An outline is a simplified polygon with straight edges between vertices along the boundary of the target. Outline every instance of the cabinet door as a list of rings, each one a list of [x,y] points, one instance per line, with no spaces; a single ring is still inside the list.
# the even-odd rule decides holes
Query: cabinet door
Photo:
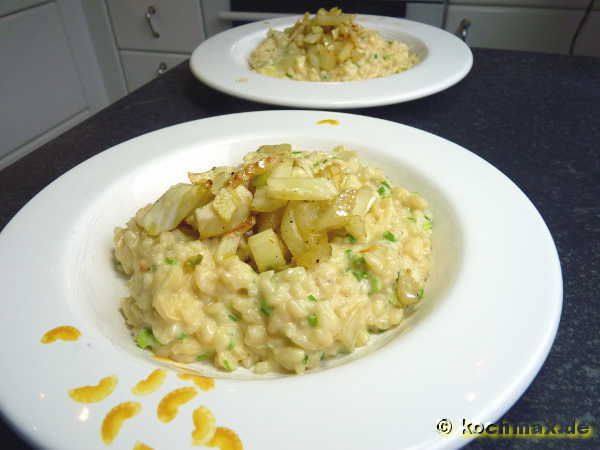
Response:
[[[107,0],[113,25],[119,48],[123,49],[167,51],[171,52],[190,53],[204,39],[204,34],[200,4],[199,0],[179,0],[175,1],[163,0]]]
[[[583,55],[600,57],[600,11],[596,10],[597,11],[592,11],[585,24],[576,43],[574,50],[574,55]]]
[[[570,40],[582,15],[582,10],[545,9],[451,5],[448,10],[447,30],[454,33],[463,19],[467,19],[472,23],[468,32],[467,44],[476,47],[545,52],[552,53],[567,53],[569,48]]]
[[[66,37],[58,10],[54,2],[40,6],[0,18],[0,61],[2,61],[2,71],[0,78],[0,133],[2,137],[0,145],[0,158],[40,136],[50,129],[77,117],[86,112],[88,107],[80,78]]]
[[[182,55],[163,53],[142,52],[128,51],[121,51],[121,58],[129,92],[134,90],[158,76],[159,76],[187,59],[189,55]]]

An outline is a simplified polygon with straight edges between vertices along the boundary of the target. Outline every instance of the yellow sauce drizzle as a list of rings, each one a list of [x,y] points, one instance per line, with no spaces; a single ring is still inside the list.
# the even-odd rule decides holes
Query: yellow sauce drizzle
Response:
[[[153,448],[143,443],[144,442],[137,441],[134,446],[133,449],[134,450],[154,450]]]
[[[214,438],[216,430],[216,419],[210,410],[205,407],[200,407],[193,411],[193,420],[195,428],[192,433],[192,443],[196,446],[205,445]]]
[[[209,447],[217,447],[221,450],[243,450],[243,445],[239,437],[234,431],[227,428],[222,427],[218,427],[215,432],[214,436],[211,440],[207,445]]]
[[[81,332],[77,328],[70,326],[61,326],[50,330],[45,333],[39,341],[44,344],[52,343],[58,340],[71,341],[75,341],[79,339]]]
[[[159,419],[165,423],[169,422],[175,418],[178,412],[180,406],[192,400],[197,394],[196,388],[190,387],[183,387],[175,390],[167,394],[160,402],[157,408],[157,414]]]
[[[335,125],[339,125],[340,123],[340,122],[334,119],[325,119],[317,122],[317,124],[321,125],[322,124]]]
[[[192,374],[183,373],[177,375],[180,379],[192,381],[195,385],[204,391],[208,391],[214,388],[215,384],[214,379],[212,378]]]
[[[104,443],[108,445],[115,439],[121,428],[125,420],[132,418],[141,411],[141,404],[137,402],[124,402],[111,409],[104,418],[101,429],[101,436]]]
[[[85,386],[69,390],[68,393],[72,400],[82,403],[92,403],[101,401],[108,397],[114,390],[118,382],[117,376],[113,375],[101,379],[97,385]]]
[[[162,369],[156,369],[145,379],[137,383],[131,390],[133,394],[138,395],[147,395],[154,392],[161,387],[165,380],[167,374],[166,370]]]

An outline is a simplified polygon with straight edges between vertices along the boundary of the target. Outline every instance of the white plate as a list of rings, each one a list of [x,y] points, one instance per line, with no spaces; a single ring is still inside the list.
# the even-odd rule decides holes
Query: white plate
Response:
[[[466,76],[472,65],[472,55],[468,46],[455,36],[443,30],[424,24],[403,19],[358,14],[357,22],[366,27],[379,31],[384,38],[403,41],[420,56],[422,62],[407,71],[388,77],[348,82],[305,82],[269,77],[250,70],[247,62],[250,54],[265,37],[269,28],[281,30],[293,24],[301,16],[295,16],[248,24],[225,31],[205,41],[194,51],[190,60],[190,67],[195,76],[211,87],[231,95],[254,101],[272,104],[298,107],[343,109],[376,106],[403,102],[431,95],[452,86]]]
[[[540,369],[554,338],[561,310],[562,282],[558,256],[547,227],[530,201],[509,179],[485,161],[457,145],[417,129],[382,120],[346,114],[314,111],[270,111],[219,116],[166,128],[125,142],[84,162],[59,178],[30,201],[0,233],[4,319],[0,332],[2,342],[0,404],[5,417],[38,446],[73,450],[104,448],[98,431],[106,411],[123,400],[137,400],[143,404],[143,413],[126,423],[111,448],[130,449],[138,438],[157,449],[190,447],[191,411],[200,404],[210,407],[220,424],[237,431],[246,449],[432,449],[461,447],[467,440],[460,435],[460,420],[485,421],[496,419],[516,401]],[[382,335],[390,343],[362,358],[312,374],[257,380],[217,378],[216,387],[182,408],[177,418],[167,425],[157,421],[155,410],[159,399],[171,389],[187,384],[170,374],[166,386],[149,397],[134,398],[129,389],[159,364],[133,345],[118,310],[118,299],[127,289],[111,267],[111,231],[173,183],[184,180],[187,172],[239,161],[242,155],[264,143],[290,142],[297,148],[329,149],[340,143],[356,149],[367,162],[383,167],[392,180],[425,195],[434,210],[434,266],[423,305],[402,330]],[[67,389],[96,382],[111,373],[120,377],[116,391],[100,404],[80,405],[67,398]],[[83,332],[81,340],[43,345],[38,341],[44,332],[59,325],[74,325]],[[436,432],[436,422],[444,417],[455,423],[455,430],[448,438]],[[316,124],[322,119],[338,119],[338,126]]]

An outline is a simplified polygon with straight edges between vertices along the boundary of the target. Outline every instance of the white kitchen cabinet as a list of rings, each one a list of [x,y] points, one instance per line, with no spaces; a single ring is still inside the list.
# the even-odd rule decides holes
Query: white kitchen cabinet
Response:
[[[0,79],[0,169],[9,164],[107,104],[108,100],[104,91],[97,64],[90,50],[91,46],[89,36],[85,36],[85,20],[75,0],[58,0],[37,5],[38,2],[8,2],[3,5],[3,15],[0,19],[0,60],[3,64]]]
[[[450,5],[448,9],[446,27],[448,31],[455,32],[462,20],[467,20],[471,23],[468,32],[467,43],[474,47],[532,51],[567,54],[571,39],[582,16],[582,10],[569,9],[482,6],[466,5]],[[593,31],[593,22],[598,20],[598,12],[593,12],[593,20],[587,22],[586,33],[590,33],[584,42],[579,43],[577,54],[587,54],[600,56],[600,30]]]
[[[134,90],[146,83],[159,76],[180,63],[188,59],[189,55],[185,54],[154,53],[152,52],[124,51],[120,52],[127,85],[129,92]]]
[[[107,0],[117,42],[120,49],[137,50],[160,51],[179,53],[191,53],[194,49],[204,38],[204,33],[201,6],[199,0],[179,0],[175,2],[167,0]]]

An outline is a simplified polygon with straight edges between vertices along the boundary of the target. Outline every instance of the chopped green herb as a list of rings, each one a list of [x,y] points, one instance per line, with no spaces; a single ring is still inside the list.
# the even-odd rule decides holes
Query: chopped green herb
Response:
[[[353,275],[357,280],[358,281],[360,281],[369,277],[369,274],[365,271],[356,271],[354,270],[351,272]]]
[[[293,78],[293,76],[289,74],[286,74],[286,78],[287,77],[291,79]]]
[[[357,242],[357,238],[350,234],[349,234],[346,236],[348,240],[351,244],[353,244]]]
[[[228,314],[229,319],[235,322],[239,321],[239,317],[237,315],[233,314]]]
[[[389,54],[385,54],[383,57],[384,60],[388,60],[390,57],[390,55]]]
[[[318,161],[313,164],[314,167],[315,165],[315,167],[321,164],[325,164],[328,160],[329,159],[325,159]]]
[[[373,56],[374,59],[378,59],[378,55],[379,56],[376,52]]]
[[[391,187],[389,183],[388,182],[384,180],[380,185],[377,190],[377,191],[381,197],[382,196],[389,194],[390,190],[391,192]]]
[[[407,217],[407,220],[414,222],[416,222],[416,219],[413,217]]]
[[[308,316],[307,319],[308,322],[311,327],[315,327],[317,326],[319,322],[318,317],[316,314],[312,314]]]
[[[147,327],[140,330],[137,334],[135,338],[135,343],[136,341],[137,346],[143,349],[150,347],[156,347],[159,343],[154,336],[151,328]]]
[[[167,265],[173,266],[177,264],[177,260],[173,258],[167,257],[166,257],[164,261]]]
[[[232,370],[232,369],[228,360],[223,360],[223,366],[227,371],[231,372]]]
[[[398,306],[398,301],[396,297],[395,296],[391,296],[388,300],[388,303],[393,306]]]
[[[151,266],[151,270],[152,272],[156,272],[157,271],[159,267],[158,264],[152,264]]]
[[[190,336],[184,332],[180,334],[177,338],[179,340],[183,340],[188,337]]]
[[[187,259],[184,264],[184,269],[188,270],[189,271],[193,271],[195,267],[201,263],[203,259],[203,255],[202,254],[198,254]]]
[[[231,351],[232,350],[233,350],[235,346],[235,342],[233,340],[231,341],[230,341],[227,347],[227,350]]]
[[[292,151],[292,154],[297,155],[304,153],[301,151]]]
[[[426,221],[423,226],[423,229],[427,231],[427,230],[431,230],[432,228],[432,222],[430,221]]]
[[[210,354],[209,352],[204,352],[206,353],[201,354],[196,357],[196,361],[203,361],[209,358]]]
[[[307,299],[312,302],[317,302],[318,300],[315,296],[311,294],[311,295],[308,296]]]
[[[303,364],[306,365],[308,364],[309,360],[309,356],[307,355],[305,355],[303,359]]]
[[[260,309],[263,314],[267,316],[270,316],[272,313],[272,307],[271,307],[267,304],[265,299],[261,299],[260,302]]]
[[[389,231],[385,231],[383,234],[383,238],[391,242],[396,242],[397,240],[396,236],[391,232]]]
[[[382,288],[382,284],[380,279],[377,277],[370,275],[368,277],[370,285],[370,290],[369,294],[380,292]]]
[[[424,295],[424,289],[422,286],[418,291],[417,293],[417,297],[420,299],[422,299]]]
[[[387,44],[390,45],[394,44],[393,43],[393,41],[391,40],[387,40]]]

